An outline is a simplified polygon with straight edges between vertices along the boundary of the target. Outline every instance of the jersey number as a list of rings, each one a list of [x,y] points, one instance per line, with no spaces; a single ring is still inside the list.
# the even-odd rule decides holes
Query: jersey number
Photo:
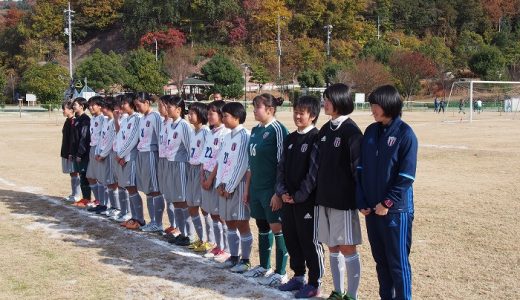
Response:
[[[251,144],[250,147],[250,155],[252,156],[256,156],[256,144]]]
[[[194,156],[195,148],[191,148],[191,153],[190,157],[193,158]]]
[[[205,153],[205,158],[212,158],[212,149],[211,147],[207,147]]]
[[[226,164],[228,160],[229,153],[225,152],[224,155],[223,163]]]

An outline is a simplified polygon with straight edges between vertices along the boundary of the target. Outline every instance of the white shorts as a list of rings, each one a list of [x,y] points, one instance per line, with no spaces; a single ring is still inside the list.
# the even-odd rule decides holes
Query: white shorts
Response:
[[[90,179],[98,179],[97,177],[99,173],[98,168],[99,168],[99,164],[95,159],[95,146],[91,146],[89,154],[89,161],[86,174],[86,177]]]
[[[209,190],[205,190],[201,188],[201,198],[202,200],[200,206],[204,211],[213,215],[219,215],[219,198],[218,194],[216,190],[212,185]],[[207,178],[211,172],[206,170],[204,170],[204,178]]]
[[[186,200],[187,170],[187,162],[168,161],[167,175],[166,180],[168,183],[165,188],[162,192],[167,202],[185,202]]]
[[[195,165],[187,164],[187,193],[186,197],[188,206],[192,206],[192,207],[201,205],[202,193],[202,188],[200,183],[201,165]]]
[[[132,160],[126,163],[123,167],[119,169],[118,185],[123,188],[130,187],[135,187],[136,185],[136,162]]]
[[[69,160],[65,158],[62,157],[61,159],[62,165],[62,172],[68,174],[77,172],[74,166],[74,162],[73,160]]]
[[[318,233],[318,241],[323,243],[330,247],[341,245],[358,245],[362,243],[361,231],[358,210],[340,210],[319,205],[316,216],[318,225],[317,231]]]
[[[101,162],[97,162],[99,166],[98,170],[99,172],[98,177],[96,177],[101,183],[105,185],[109,185],[117,182],[116,175],[116,171],[118,163],[115,161],[116,153],[112,150],[109,155],[102,161]]]
[[[231,194],[231,198],[227,199],[219,196],[219,206],[218,210],[219,212],[219,216],[226,221],[245,220],[250,220],[250,209],[248,204],[244,203],[243,198],[244,197],[246,176],[244,176],[232,195]]]
[[[158,158],[157,169],[157,178],[159,186],[159,191],[164,194],[164,190],[167,188],[168,184],[167,178],[168,166],[168,162],[167,158],[163,157]]]
[[[144,152],[138,152],[136,164],[137,174],[137,189],[145,194],[149,194],[153,192],[159,192],[159,187],[157,173],[157,169],[158,155],[157,151],[148,151]]]

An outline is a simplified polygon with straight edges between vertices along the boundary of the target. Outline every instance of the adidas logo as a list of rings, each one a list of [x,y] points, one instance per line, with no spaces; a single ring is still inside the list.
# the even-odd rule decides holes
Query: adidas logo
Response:
[[[323,136],[321,140],[323,142],[327,141],[326,140],[326,136]]]
[[[396,220],[393,220],[389,223],[388,227],[397,227],[398,226],[396,222],[394,221]]]
[[[312,217],[308,212],[304,217],[304,219],[312,219]]]
[[[233,213],[232,216],[235,217],[238,215],[235,213]]]
[[[343,241],[343,238],[344,237],[340,236],[336,239],[339,241]]]

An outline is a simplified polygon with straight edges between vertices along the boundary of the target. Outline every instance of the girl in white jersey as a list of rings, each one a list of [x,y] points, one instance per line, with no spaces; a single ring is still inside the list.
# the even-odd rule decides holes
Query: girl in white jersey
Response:
[[[164,191],[169,184],[167,180],[168,166],[167,151],[168,141],[167,137],[173,120],[168,116],[167,105],[165,102],[169,95],[165,95],[160,98],[158,104],[158,111],[162,118],[161,130],[159,135],[158,166],[157,172],[158,176],[159,189],[164,196]],[[177,235],[181,233],[176,227],[174,213],[174,209],[173,202],[165,198],[166,204],[166,209],[170,225],[164,231],[167,236]],[[160,216],[155,216],[156,220],[156,223],[162,223],[162,215]]]
[[[127,190],[119,183],[123,181],[123,166],[120,165],[116,159],[118,151],[122,148],[124,140],[122,135],[125,131],[121,129],[122,124],[126,123],[127,113],[123,111],[122,106],[122,100],[124,97],[124,95],[119,95],[115,97],[114,110],[113,114],[114,118],[114,126],[116,134],[114,140],[112,149],[114,154],[113,159],[115,163],[115,172],[116,182],[113,184],[116,185],[119,192],[119,204],[120,210],[119,214],[113,217],[113,220],[120,223],[128,221],[131,217],[129,211],[129,195]]]
[[[187,225],[189,215],[188,210],[188,205],[186,201],[187,171],[187,166],[189,159],[189,152],[191,132],[190,126],[184,118],[185,110],[185,106],[184,102],[180,96],[171,96],[166,99],[168,114],[172,118],[172,122],[167,138],[168,179],[169,184],[163,192],[165,196],[168,200],[173,202],[174,208],[175,220],[181,234],[173,238],[168,239],[169,242],[184,246],[188,246],[190,242]]]
[[[147,207],[151,222],[139,229],[146,232],[162,232],[163,228],[162,223],[162,215],[164,211],[164,199],[162,195],[159,191],[159,187],[157,175],[158,147],[161,124],[161,118],[159,113],[155,112],[151,106],[154,102],[152,96],[145,92],[139,92],[137,98],[134,103],[138,111],[142,114],[139,129],[139,142],[137,146],[138,151],[137,162],[137,188],[147,195]],[[136,212],[139,216],[143,215],[143,210]],[[156,223],[156,216],[158,216],[160,223]]]
[[[229,256],[229,250],[227,246],[227,226],[224,221],[219,215],[219,197],[214,187],[214,182],[217,171],[217,158],[221,148],[224,137],[226,134],[230,133],[230,129],[226,128],[222,121],[222,108],[226,103],[221,100],[211,102],[208,106],[208,122],[211,129],[205,142],[203,155],[201,156],[202,170],[200,181],[202,188],[202,198],[201,207],[203,211],[209,213],[212,219],[216,247],[204,255],[206,258],[213,258],[217,261],[224,262]]]
[[[122,168],[118,177],[118,181],[119,187],[126,188],[129,194],[129,205],[132,218],[128,221],[124,221],[121,225],[129,229],[137,229],[145,225],[144,219],[142,215],[138,215],[137,211],[142,211],[142,200],[137,190],[136,175],[137,146],[139,139],[139,130],[140,116],[135,110],[134,100],[138,97],[136,94],[131,93],[125,94],[121,101],[122,109],[124,113],[129,115],[120,122],[120,128],[118,134],[118,143],[120,146],[117,153],[116,160]]]
[[[199,209],[202,199],[202,191],[200,182],[201,172],[201,158],[204,154],[204,143],[209,133],[209,129],[206,125],[208,120],[207,117],[207,105],[199,102],[195,102],[189,106],[188,117],[190,122],[194,127],[190,141],[190,155],[188,169],[188,185],[187,202],[189,206],[188,210],[199,239],[188,246],[196,252],[205,252],[215,247],[215,239],[213,233],[213,226],[211,218],[206,211],[202,210],[205,221],[206,229],[204,235],[204,230],[200,216]],[[203,239],[205,235],[206,240]]]
[[[99,173],[97,177],[102,184],[107,186],[110,205],[110,209],[107,210],[107,206],[98,205],[96,211],[111,217],[119,213],[119,198],[115,173],[116,167],[115,154],[112,150],[114,141],[116,135],[113,114],[115,101],[113,97],[106,97],[102,109],[103,115],[108,118],[104,122],[101,134],[101,139],[98,145],[99,151],[95,158],[99,165]]]
[[[102,208],[102,207],[106,206],[105,199],[105,187],[98,178],[99,163],[95,160],[95,156],[99,153],[98,145],[101,139],[101,133],[105,119],[106,119],[101,111],[104,100],[102,96],[94,96],[88,100],[89,110],[92,115],[90,126],[90,146],[89,163],[86,176],[91,189],[95,196],[96,200],[88,209],[90,211],[95,211]],[[101,204],[100,208],[95,207]]]

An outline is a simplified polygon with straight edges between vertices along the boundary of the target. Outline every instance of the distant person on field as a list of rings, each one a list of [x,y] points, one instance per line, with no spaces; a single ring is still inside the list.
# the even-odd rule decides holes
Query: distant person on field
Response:
[[[444,99],[442,99],[439,104],[439,108],[437,112],[438,113],[442,112],[441,111],[441,109],[444,114],[445,112],[446,103]]]
[[[415,180],[417,159],[418,141],[411,127],[401,120],[402,101],[397,89],[389,84],[378,88],[370,94],[368,99],[371,106],[372,113],[376,122],[369,125],[365,131],[361,148],[360,162],[357,168],[357,183],[356,196],[357,206],[361,213],[365,216],[367,231],[373,257],[376,263],[376,268],[379,285],[379,294],[381,299],[412,299],[411,267],[409,261],[409,257],[412,240],[412,225],[414,217],[413,184]]]
[[[481,101],[480,99],[476,101],[476,108],[478,113],[480,114],[482,111],[482,99]]]
[[[437,113],[440,111],[439,106],[439,101],[437,97],[435,97],[434,102],[434,112],[438,112]]]

